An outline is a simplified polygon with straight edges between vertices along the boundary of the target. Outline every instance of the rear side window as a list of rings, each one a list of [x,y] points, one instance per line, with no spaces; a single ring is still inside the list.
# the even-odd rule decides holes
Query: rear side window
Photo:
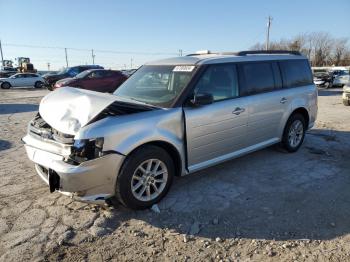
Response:
[[[241,65],[241,74],[244,85],[240,92],[242,96],[247,95],[257,94],[259,93],[271,91],[275,89],[275,84],[274,75],[273,71],[272,64],[268,62],[262,62],[260,63],[245,63]]]
[[[306,85],[312,84],[313,83],[313,79],[310,67],[307,60],[290,60],[286,61],[283,61],[279,62],[282,73],[283,81],[283,86],[286,88],[296,87]]]

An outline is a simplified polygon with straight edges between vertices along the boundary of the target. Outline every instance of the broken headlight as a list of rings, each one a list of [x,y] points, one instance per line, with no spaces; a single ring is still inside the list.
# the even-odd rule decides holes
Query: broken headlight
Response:
[[[97,138],[95,139],[84,139],[74,140],[74,143],[71,149],[71,154],[69,158],[73,161],[77,163],[81,163],[85,161],[97,158],[102,156],[103,154],[103,147],[104,139],[102,138]]]

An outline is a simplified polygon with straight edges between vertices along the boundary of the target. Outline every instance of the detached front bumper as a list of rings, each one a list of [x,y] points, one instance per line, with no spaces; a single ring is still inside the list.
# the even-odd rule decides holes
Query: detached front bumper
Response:
[[[73,165],[64,161],[64,156],[44,150],[43,147],[37,148],[31,136],[27,135],[23,140],[25,144],[25,148],[29,159],[35,163],[35,167],[38,174],[50,187],[56,189],[63,194],[68,195],[80,201],[98,203],[104,203],[106,199],[107,199],[114,195],[115,191],[116,178],[125,156],[115,153],[110,154],[91,160],[84,162],[79,165]],[[50,176],[54,176],[56,179],[50,179]]]

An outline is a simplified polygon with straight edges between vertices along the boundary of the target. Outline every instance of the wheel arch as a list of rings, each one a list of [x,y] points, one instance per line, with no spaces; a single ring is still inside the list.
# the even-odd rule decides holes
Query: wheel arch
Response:
[[[7,81],[3,81],[5,82],[2,82],[0,86],[1,86],[2,89],[3,84],[7,83],[8,85],[9,83],[9,88],[13,87],[11,86],[13,85],[9,82]]]
[[[308,129],[310,118],[309,113],[307,109],[303,107],[299,107],[295,109],[294,109],[290,115],[288,119],[293,115],[296,114],[301,114],[304,118],[306,122],[306,129]]]
[[[175,146],[168,142],[159,140],[155,140],[157,141],[153,141],[147,142],[138,146],[128,153],[126,157],[127,157],[137,150],[143,147],[150,145],[156,146],[161,148],[165,150],[173,160],[174,161],[175,171],[175,176],[181,176],[182,172],[183,165],[181,156],[179,152]]]

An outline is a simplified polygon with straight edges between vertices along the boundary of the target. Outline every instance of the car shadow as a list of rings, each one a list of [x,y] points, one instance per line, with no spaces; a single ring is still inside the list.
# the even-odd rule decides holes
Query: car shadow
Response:
[[[12,144],[12,143],[6,140],[1,140],[0,138],[0,151],[6,150],[10,148],[11,148]]]
[[[318,89],[318,95],[321,96],[337,96],[342,94],[343,92],[342,88],[331,88],[327,89],[321,88],[323,89]]]
[[[39,106],[36,104],[0,104],[0,115],[3,114],[7,114],[20,113],[29,112],[38,111]]]
[[[193,234],[197,236],[212,238],[232,238],[241,237],[255,239],[291,240],[296,239],[329,239],[350,233],[350,178],[349,174],[350,166],[348,158],[350,151],[350,132],[314,129],[307,134],[304,144],[297,153],[287,153],[278,147],[274,146],[207,169],[192,175],[176,179],[168,195],[159,204],[160,214],[150,210],[142,211],[133,211],[119,206],[114,212],[114,218],[109,221],[107,226],[114,230],[124,221],[135,219],[141,220],[156,227],[163,229],[167,228],[181,234]]]

